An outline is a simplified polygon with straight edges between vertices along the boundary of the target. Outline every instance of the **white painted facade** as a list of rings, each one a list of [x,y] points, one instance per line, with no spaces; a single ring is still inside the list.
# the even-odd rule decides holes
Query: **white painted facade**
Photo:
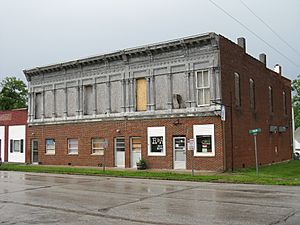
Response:
[[[2,162],[4,161],[4,152],[5,136],[5,126],[0,126],[0,143],[1,141],[0,146],[0,150],[1,154],[0,154]]]
[[[25,154],[26,132],[26,126],[24,125],[18,125],[14,126],[9,126],[8,129],[8,162],[16,162],[25,163]],[[11,141],[9,140],[23,140],[23,152],[11,152]]]

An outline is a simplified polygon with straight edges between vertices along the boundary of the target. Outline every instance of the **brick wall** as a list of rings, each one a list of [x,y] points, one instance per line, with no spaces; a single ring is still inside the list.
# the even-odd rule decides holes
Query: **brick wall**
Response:
[[[262,132],[257,135],[259,158],[259,163],[266,164],[290,159],[292,154],[291,139],[291,85],[290,81],[271,70],[265,67],[265,65],[256,59],[245,53],[243,49],[224,37],[220,36],[220,52],[222,88],[222,94],[223,102],[227,107],[227,116],[225,126],[226,160],[227,168],[237,168],[255,166],[255,160],[253,136],[248,134],[248,129],[261,128]],[[234,74],[236,71],[240,76],[241,104],[240,108],[235,107],[234,96]],[[249,88],[249,79],[252,78],[255,82],[256,107],[255,111],[250,109]],[[282,126],[288,126],[287,132],[282,133],[269,133],[269,125]],[[273,97],[274,113],[270,115],[269,105],[268,88],[270,84],[273,89]],[[283,101],[282,92],[286,91],[287,109],[287,115],[285,115],[283,108]],[[229,117],[232,109],[232,121]]]
[[[104,122],[64,124],[59,125],[29,126],[29,140],[35,139],[39,139],[39,162],[43,164],[62,165],[67,165],[69,164],[83,166],[96,166],[102,163],[103,156],[95,155],[91,155],[91,139],[95,137],[102,137],[108,139],[108,149],[106,153],[106,164],[110,167],[114,167],[114,138],[120,136],[125,136],[125,166],[130,168],[130,137],[141,137],[142,143],[142,156],[146,161],[149,168],[156,168],[173,169],[173,136],[186,136],[187,140],[193,138],[193,124],[215,124],[215,141],[216,157],[194,157],[194,161],[195,169],[200,170],[223,170],[223,152],[222,131],[221,122],[219,117],[192,117],[190,118],[151,119],[145,120],[128,120]],[[147,156],[147,127],[154,127],[157,126],[166,126],[166,156]],[[67,138],[77,138],[79,144],[78,151],[78,155],[68,155]],[[55,155],[45,155],[45,138],[51,138],[55,139],[56,144]],[[187,151],[187,169],[191,169],[191,151]],[[31,140],[28,144],[28,148],[31,148]],[[30,155],[26,158],[30,160]]]

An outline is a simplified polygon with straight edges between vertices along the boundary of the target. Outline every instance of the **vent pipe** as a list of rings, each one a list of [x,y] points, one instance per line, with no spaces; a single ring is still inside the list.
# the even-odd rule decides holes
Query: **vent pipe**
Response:
[[[259,59],[265,66],[266,64],[266,54],[262,53],[259,55]]]
[[[274,67],[274,71],[280,75],[282,74],[282,67],[278,64],[277,63]]]
[[[244,49],[245,53],[246,51],[246,39],[243,37],[241,37],[237,39],[237,43],[240,47]]]

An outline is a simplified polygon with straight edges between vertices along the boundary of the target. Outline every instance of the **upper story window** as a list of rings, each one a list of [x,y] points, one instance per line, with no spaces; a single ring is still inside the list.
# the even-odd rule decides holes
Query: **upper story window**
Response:
[[[269,109],[270,113],[273,113],[274,112],[273,101],[273,90],[271,86],[270,85],[268,89],[269,95],[268,93],[269,101]]]
[[[53,139],[47,139],[45,140],[46,150],[46,154],[55,154],[55,140]]]
[[[235,105],[238,107],[242,106],[241,105],[241,100],[240,85],[240,75],[238,73],[234,73],[234,82],[235,98]]]
[[[286,93],[287,92],[283,91],[283,105],[284,115],[287,115],[287,106],[286,103],[287,105],[286,97]]]
[[[255,110],[256,105],[255,102],[255,84],[253,79],[250,79],[249,82],[249,87],[250,107],[253,110]]]
[[[196,81],[197,99],[197,105],[200,106],[205,105],[209,105],[210,103],[210,82],[209,71],[207,70],[204,70],[196,72]]]
[[[146,111],[147,107],[147,98],[146,79],[144,78],[140,78],[142,79],[136,79],[136,110],[139,111]]]

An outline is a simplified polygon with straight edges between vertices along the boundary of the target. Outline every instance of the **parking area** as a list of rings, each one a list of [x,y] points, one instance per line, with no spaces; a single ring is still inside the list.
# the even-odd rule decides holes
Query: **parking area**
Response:
[[[300,187],[272,186],[187,182],[153,180],[88,176],[44,174],[38,174],[18,172],[10,172],[0,171],[0,224],[70,224],[74,225],[81,224],[120,224],[124,225],[131,224],[162,224],[166,225],[189,224],[252,224],[299,224],[300,218]]]

